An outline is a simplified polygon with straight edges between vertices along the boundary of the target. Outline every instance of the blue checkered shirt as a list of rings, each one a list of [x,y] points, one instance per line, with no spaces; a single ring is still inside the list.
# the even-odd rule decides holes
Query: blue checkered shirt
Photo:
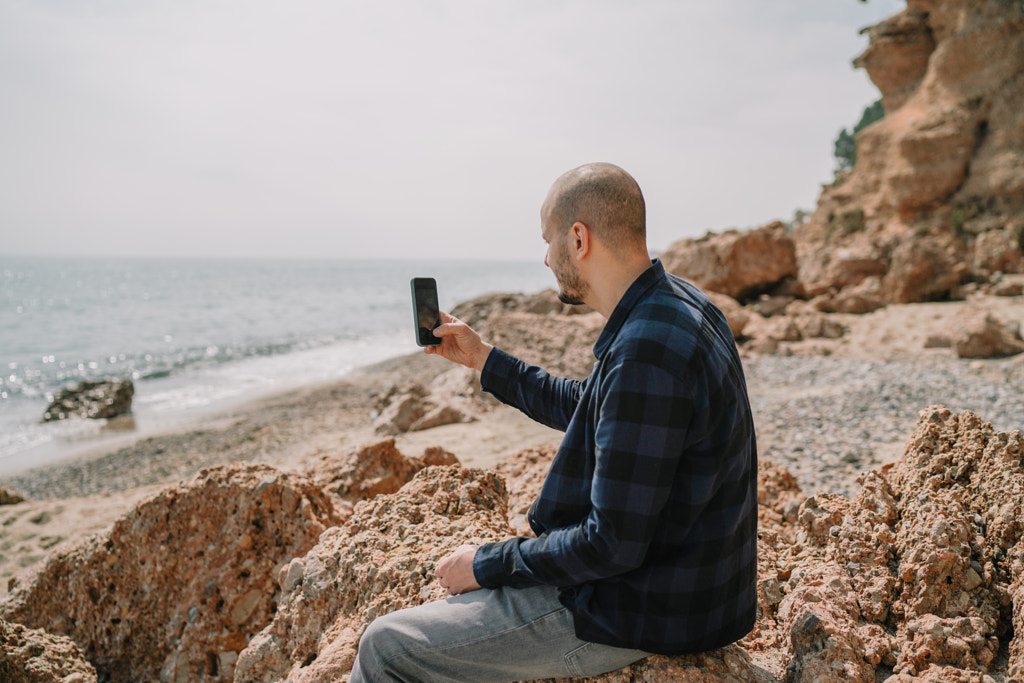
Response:
[[[537,539],[520,537],[482,546],[474,556],[473,571],[481,587],[553,585],[574,616],[577,636],[586,641],[667,654],[704,651],[729,644],[749,632],[755,621],[757,494],[755,432],[740,360],[725,317],[698,288],[666,271],[657,260],[625,292],[593,348],[597,361],[591,375],[583,381],[555,377],[496,348],[489,356],[481,380],[485,390],[544,424],[566,433],[528,518]]]

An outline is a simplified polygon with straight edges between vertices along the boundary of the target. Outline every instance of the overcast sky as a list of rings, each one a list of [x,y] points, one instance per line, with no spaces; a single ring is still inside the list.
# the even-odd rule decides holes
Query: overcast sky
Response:
[[[904,8],[901,0],[662,0],[404,0],[271,2],[267,0],[6,0],[0,4],[0,253],[344,258],[543,258],[538,208],[552,180],[565,170],[590,161],[616,162],[637,177],[647,197],[649,245],[660,250],[679,238],[791,218],[796,208],[813,208],[821,184],[832,178],[832,140],[879,95],[865,74],[849,64],[868,44],[858,30]]]

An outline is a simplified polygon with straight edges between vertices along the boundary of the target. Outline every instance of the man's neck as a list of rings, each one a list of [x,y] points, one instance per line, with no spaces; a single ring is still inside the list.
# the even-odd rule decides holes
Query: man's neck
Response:
[[[643,254],[624,262],[617,262],[610,260],[594,272],[589,279],[590,291],[586,303],[600,313],[605,319],[609,318],[628,289],[639,276],[651,266],[651,260]]]

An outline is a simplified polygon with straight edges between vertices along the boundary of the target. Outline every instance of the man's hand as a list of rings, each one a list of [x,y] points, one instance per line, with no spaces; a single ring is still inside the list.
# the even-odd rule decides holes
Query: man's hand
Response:
[[[439,355],[453,362],[458,363],[481,372],[493,346],[484,342],[480,335],[466,324],[442,310],[441,315],[442,324],[433,331],[434,335],[442,339],[442,344],[435,346],[425,346],[425,353]]]
[[[435,574],[439,581],[440,585],[448,590],[450,594],[455,595],[480,589],[473,572],[473,562],[478,546],[474,545],[462,545],[449,555],[441,559],[436,568]]]

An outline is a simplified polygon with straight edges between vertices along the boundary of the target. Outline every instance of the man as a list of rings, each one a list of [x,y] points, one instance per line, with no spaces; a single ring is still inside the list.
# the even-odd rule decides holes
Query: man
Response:
[[[586,381],[556,378],[491,346],[466,325],[446,313],[435,334],[444,341],[426,351],[481,371],[482,388],[543,423],[566,433],[528,518],[537,538],[516,538],[479,547],[464,545],[438,563],[436,576],[453,597],[380,617],[364,633],[351,681],[496,681],[595,675],[625,666],[652,653],[674,654],[710,650],[738,640],[753,627],[756,609],[756,453],[754,429],[741,364],[727,322],[703,293],[650,260],[646,247],[645,206],[640,187],[626,171],[610,164],[590,164],[567,172],[554,183],[541,209],[542,235],[548,246],[545,262],[557,278],[562,302],[589,304],[607,320],[594,349],[597,363]]]

